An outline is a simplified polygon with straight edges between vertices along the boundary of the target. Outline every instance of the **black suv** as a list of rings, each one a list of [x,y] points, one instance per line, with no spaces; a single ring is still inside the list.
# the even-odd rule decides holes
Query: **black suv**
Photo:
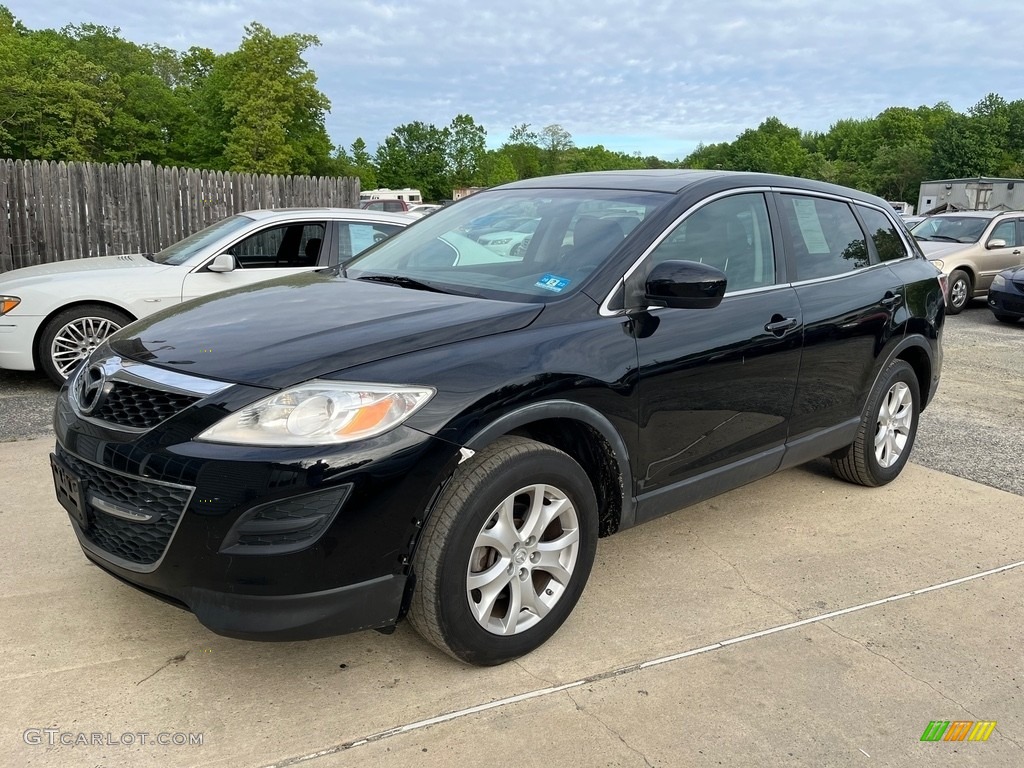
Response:
[[[217,634],[254,639],[298,639],[373,628],[387,632],[405,615],[432,644],[467,662],[493,665],[529,652],[553,634],[577,603],[594,561],[597,539],[816,457],[827,456],[842,479],[874,487],[896,478],[911,453],[920,414],[935,392],[940,372],[945,286],[888,205],[880,199],[841,187],[780,176],[697,171],[586,173],[529,180],[482,192],[437,212],[339,268],[307,273],[191,302],[136,322],[112,337],[70,378],[55,407],[54,484],[87,557],[112,574],[152,594],[185,606]],[[538,220],[532,238],[515,257],[489,249],[466,234],[472,222],[493,214]]]

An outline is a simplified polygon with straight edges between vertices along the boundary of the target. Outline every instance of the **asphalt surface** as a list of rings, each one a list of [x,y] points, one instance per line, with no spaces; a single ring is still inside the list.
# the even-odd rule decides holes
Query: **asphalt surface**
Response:
[[[1024,321],[1011,325],[997,322],[983,303],[975,301],[968,310],[947,320],[945,332],[945,358],[939,390],[934,403],[924,412],[912,458],[918,464],[1024,496],[1024,474],[1021,470],[1020,436],[1024,434]],[[58,389],[40,374],[0,371],[0,442],[40,437],[50,435],[53,402]]]

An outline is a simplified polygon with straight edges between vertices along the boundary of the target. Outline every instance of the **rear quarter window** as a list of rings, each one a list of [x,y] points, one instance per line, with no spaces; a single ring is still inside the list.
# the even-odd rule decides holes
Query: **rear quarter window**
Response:
[[[858,205],[858,210],[871,237],[880,261],[885,262],[904,258],[909,255],[905,244],[892,221],[880,211]]]

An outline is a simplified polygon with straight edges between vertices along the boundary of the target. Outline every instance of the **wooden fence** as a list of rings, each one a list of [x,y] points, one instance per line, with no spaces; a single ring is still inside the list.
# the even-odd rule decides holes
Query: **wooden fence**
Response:
[[[140,252],[155,252],[208,225],[239,211],[261,208],[318,206],[357,207],[360,180],[350,177],[275,176],[160,167],[147,162],[132,165],[0,160],[0,272],[36,264],[95,256]]]

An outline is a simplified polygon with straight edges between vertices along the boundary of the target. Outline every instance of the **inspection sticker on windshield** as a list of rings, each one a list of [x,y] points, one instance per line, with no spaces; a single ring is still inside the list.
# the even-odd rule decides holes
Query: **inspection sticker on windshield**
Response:
[[[544,274],[534,286],[542,288],[555,292],[560,292],[564,290],[571,281],[567,278],[557,276],[550,274]]]

